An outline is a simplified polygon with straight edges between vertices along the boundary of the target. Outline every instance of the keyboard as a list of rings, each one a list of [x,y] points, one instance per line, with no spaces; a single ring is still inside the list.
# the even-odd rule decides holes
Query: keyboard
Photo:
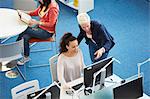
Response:
[[[84,83],[80,83],[74,86],[71,87],[75,90],[75,91],[81,88],[83,84]]]

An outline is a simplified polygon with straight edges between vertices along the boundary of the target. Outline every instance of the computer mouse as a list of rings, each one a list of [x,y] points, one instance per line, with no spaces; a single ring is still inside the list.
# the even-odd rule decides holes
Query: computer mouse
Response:
[[[70,89],[68,89],[67,91],[66,89],[66,94],[73,95],[74,93],[74,91]]]
[[[126,80],[123,80],[122,79],[121,84],[126,82],[124,81]]]
[[[85,95],[89,95],[93,92],[92,91],[91,89],[86,90],[88,89],[84,89],[84,93]]]

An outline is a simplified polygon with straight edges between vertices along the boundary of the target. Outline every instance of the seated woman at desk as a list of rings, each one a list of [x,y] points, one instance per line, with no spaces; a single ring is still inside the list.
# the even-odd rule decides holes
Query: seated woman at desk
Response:
[[[58,79],[61,84],[62,87],[65,88],[70,88],[70,87],[67,83],[72,81],[81,77],[81,74],[83,70],[83,68],[85,65],[83,59],[82,51],[78,48],[78,42],[76,37],[74,37],[71,33],[67,33],[61,38],[60,47],[60,54],[58,58],[57,69],[57,73]]]
[[[59,7],[57,3],[53,0],[41,0],[44,2],[39,1],[40,4],[38,8],[33,11],[23,11],[26,13],[30,15],[31,16],[39,16],[40,20],[41,21],[34,20],[36,19],[31,19],[29,22],[29,27],[22,33],[21,33],[17,39],[17,41],[23,38],[24,40],[24,56],[25,56],[22,60],[18,61],[18,65],[22,65],[27,62],[29,61],[29,50],[30,52],[29,44],[29,40],[32,38],[46,39],[50,37],[52,37],[52,36],[55,32],[55,25],[58,17],[59,11]],[[35,28],[34,26],[36,25],[37,27]]]

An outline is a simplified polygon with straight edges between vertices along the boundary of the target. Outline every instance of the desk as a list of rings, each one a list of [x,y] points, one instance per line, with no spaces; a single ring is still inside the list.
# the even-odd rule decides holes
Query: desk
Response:
[[[58,94],[59,92],[60,91],[60,97],[59,99],[114,99],[112,98],[113,94],[113,92],[112,88],[115,87],[111,85],[115,85],[115,84],[120,82],[121,81],[123,80],[118,76],[114,74],[113,75],[105,79],[106,83],[105,81],[105,87],[107,88],[102,88],[104,89],[98,91],[98,93],[91,94],[87,96],[85,96],[83,91],[80,92],[80,95],[77,96],[77,94],[71,96],[71,95],[66,94],[65,90],[61,88],[60,88],[61,90],[59,90],[58,86],[56,89],[58,90],[53,91],[55,90],[51,91],[53,90],[50,91],[50,90],[46,92],[51,92],[52,94],[52,99],[58,99],[59,96]],[[74,86],[78,84],[83,82],[83,77],[80,78],[68,83],[67,84],[71,86]],[[137,98],[140,99],[150,99],[150,97],[149,97],[145,94],[143,92],[143,97]],[[32,94],[37,95],[38,94],[42,91],[40,89],[40,91],[32,93]],[[29,96],[28,94],[28,99],[32,99],[30,97],[31,93]],[[109,81],[113,82],[112,81],[115,83],[110,83]],[[45,97],[44,95],[41,96]],[[55,96],[53,95],[54,93],[55,95]],[[46,98],[41,98],[44,99]]]
[[[27,29],[28,25],[21,21],[16,10],[4,8],[0,8],[0,39],[3,39],[9,37],[15,36],[21,33]]]
[[[77,99],[79,98],[74,95],[75,96],[73,96],[66,94],[66,90],[65,90],[61,88],[60,93],[60,99],[70,99],[75,98],[73,99]],[[83,82],[83,77],[80,78],[66,84],[70,85],[68,86],[74,86],[78,84]]]
[[[80,97],[80,99],[113,99],[113,92],[110,87],[106,88],[101,90],[97,93],[86,96]],[[137,98],[140,99],[150,99],[150,97],[149,97],[145,94],[143,92],[143,97]]]
[[[60,93],[60,99],[79,99],[78,96],[75,95],[73,96],[66,94],[65,90],[63,88]],[[117,76],[114,74],[108,78],[106,78],[106,81],[110,81],[112,80],[115,81],[120,82],[122,79],[118,76]],[[83,82],[83,77],[80,78],[66,84],[70,85],[68,86],[74,86],[78,84]],[[111,83],[105,82],[105,86],[108,87],[114,84],[115,83]],[[87,98],[85,95],[85,98],[84,97],[84,92],[82,91],[80,95],[83,96],[83,99],[85,99]],[[89,99],[91,98],[92,99],[94,98],[89,97]],[[106,97],[106,99],[107,99],[107,98]],[[108,99],[109,99],[109,98],[108,97]],[[111,80],[110,80],[110,79],[111,79]]]
[[[114,74],[113,75],[105,79],[106,83],[105,81],[105,87],[108,87],[101,90],[100,91],[101,94],[93,94],[86,96],[85,96],[83,92],[81,92],[80,97],[80,99],[98,99],[101,97],[101,99],[113,99],[112,96],[113,94],[111,93],[113,93],[111,88],[110,87],[116,83],[108,83],[107,81],[119,82],[123,80],[118,76]],[[68,95],[64,92],[66,91],[62,89],[60,95],[60,99],[79,99],[77,96],[74,96]],[[81,83],[83,80],[83,78],[80,78],[74,81],[67,84],[71,85],[76,85],[77,83]],[[142,95],[144,96],[137,99],[150,99],[150,97],[149,97],[145,94]]]
[[[12,37],[17,35],[21,33],[27,29],[28,25],[21,21],[16,10],[12,9],[4,8],[0,8],[0,39],[2,39]],[[0,71],[7,71],[14,67],[14,63],[12,66],[6,66],[5,64],[10,62],[11,61],[7,61],[7,63],[5,60],[5,63],[4,62],[0,62]]]

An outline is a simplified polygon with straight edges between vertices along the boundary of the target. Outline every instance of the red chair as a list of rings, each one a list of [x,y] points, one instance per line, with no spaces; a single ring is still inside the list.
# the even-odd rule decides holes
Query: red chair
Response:
[[[32,43],[30,46],[30,48],[37,44],[39,42],[55,42],[55,47],[56,45],[56,34],[53,35],[53,36],[47,39],[42,39],[34,38],[30,39],[30,41],[28,42]],[[41,49],[35,50],[31,50],[31,52],[35,52],[44,51],[51,50],[51,48],[46,48],[48,49]],[[56,51],[57,54],[57,48],[55,49]]]
[[[42,40],[44,39],[33,38],[29,40],[31,41],[29,41],[30,43],[39,42],[54,42],[55,40],[55,38],[51,37],[47,39]]]

